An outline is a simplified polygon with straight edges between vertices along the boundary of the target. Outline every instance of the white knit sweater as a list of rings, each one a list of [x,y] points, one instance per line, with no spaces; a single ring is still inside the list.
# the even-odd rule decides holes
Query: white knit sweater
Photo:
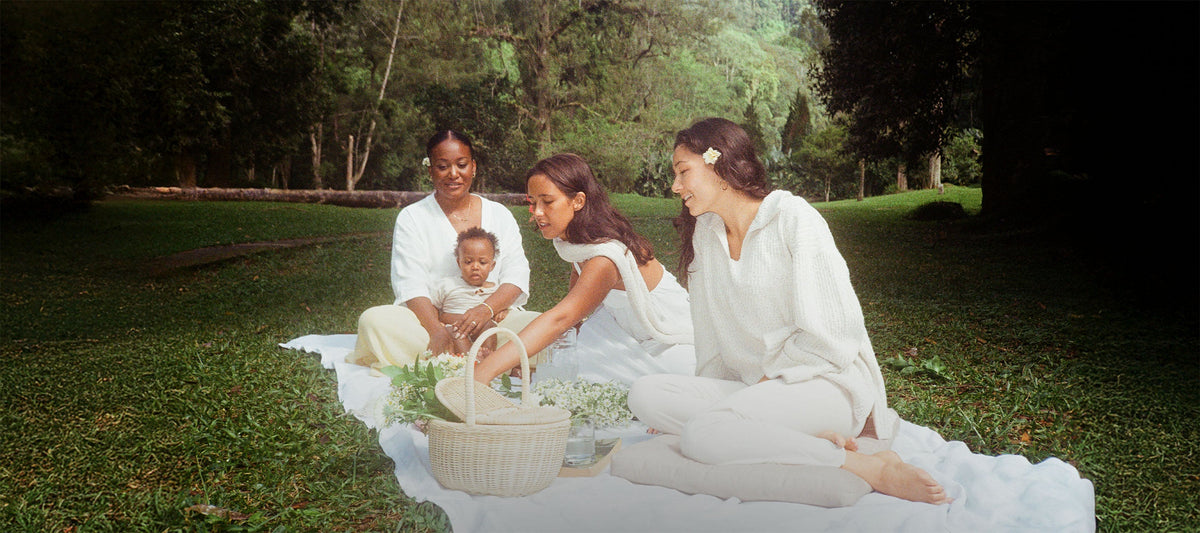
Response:
[[[699,215],[693,241],[696,256],[691,266],[688,288],[691,296],[698,375],[753,384],[765,376],[793,383],[821,376],[843,388],[851,398],[856,422],[864,425],[871,416],[875,435],[885,440],[894,436],[899,419],[894,411],[888,408],[883,380],[864,323],[862,312],[845,264],[821,215],[804,200],[785,191],[774,191],[763,200],[743,243],[739,260],[731,260],[724,222],[712,212]]]

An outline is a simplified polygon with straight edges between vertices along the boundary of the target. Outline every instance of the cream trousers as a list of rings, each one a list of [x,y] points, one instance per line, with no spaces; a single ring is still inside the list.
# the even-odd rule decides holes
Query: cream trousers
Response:
[[[414,313],[405,306],[395,305],[383,305],[370,308],[363,312],[358,321],[358,332],[355,349],[345,358],[348,363],[377,368],[390,365],[408,365],[415,361],[418,356],[428,348],[430,335],[422,326]],[[499,325],[517,333],[540,314],[530,311],[511,310]],[[497,345],[506,343],[508,338],[500,337]],[[530,354],[532,364],[534,354]]]
[[[741,382],[694,376],[660,374],[643,377],[634,383],[629,394],[628,405],[639,420],[662,432],[680,435],[680,452],[696,461],[713,465],[768,463],[840,466],[844,465],[846,452],[826,439],[813,436],[824,431],[834,431],[847,436],[857,436],[863,424],[855,424],[850,399],[839,387],[822,378],[791,384],[775,379],[749,386]]]

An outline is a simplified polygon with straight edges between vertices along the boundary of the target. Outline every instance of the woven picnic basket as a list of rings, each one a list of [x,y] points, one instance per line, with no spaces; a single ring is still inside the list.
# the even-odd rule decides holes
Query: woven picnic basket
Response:
[[[562,463],[570,421],[570,413],[564,409],[531,405],[528,356],[522,341],[511,330],[497,327],[488,330],[479,336],[468,354],[466,377],[454,377],[441,380],[434,389],[438,399],[465,422],[430,420],[427,428],[431,466],[434,477],[444,487],[470,493],[509,497],[533,494],[545,488],[556,479]],[[519,406],[489,387],[474,381],[474,363],[481,344],[487,337],[500,334],[507,336],[521,354],[521,402]]]

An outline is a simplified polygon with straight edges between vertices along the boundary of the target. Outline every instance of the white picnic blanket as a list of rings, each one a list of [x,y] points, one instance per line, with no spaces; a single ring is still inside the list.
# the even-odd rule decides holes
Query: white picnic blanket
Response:
[[[950,505],[937,506],[910,502],[877,493],[868,494],[851,507],[829,509],[801,504],[774,502],[744,502],[701,495],[688,495],[668,488],[635,484],[606,472],[591,478],[559,478],[542,492],[518,498],[473,495],[441,487],[431,474],[426,436],[406,424],[383,427],[381,405],[389,390],[389,378],[371,375],[369,369],[344,363],[344,358],[354,347],[355,335],[307,335],[279,346],[319,354],[324,367],[336,370],[339,397],[347,411],[378,431],[381,449],[395,462],[395,474],[405,494],[417,501],[430,501],[445,510],[456,533],[479,531],[562,532],[588,531],[723,532],[746,531],[913,531],[1016,531],[1091,532],[1096,529],[1093,483],[1080,477],[1075,467],[1053,457],[1035,465],[1018,455],[990,456],[972,453],[962,441],[947,442],[931,429],[903,421],[892,449],[908,462],[931,473],[956,500]],[[622,436],[626,446],[648,437],[643,426],[635,425],[597,436]]]

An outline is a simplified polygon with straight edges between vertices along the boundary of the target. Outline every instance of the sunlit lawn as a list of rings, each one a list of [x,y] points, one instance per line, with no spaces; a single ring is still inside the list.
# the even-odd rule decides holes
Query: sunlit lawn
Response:
[[[444,516],[432,505],[415,506],[400,490],[373,433],[341,411],[331,372],[322,370],[314,357],[277,348],[278,343],[308,333],[351,333],[360,310],[392,300],[386,272],[394,211],[291,204],[112,201],[47,224],[4,223],[0,237],[0,340],[0,531],[156,531],[185,529],[444,530]],[[1108,531],[1200,529],[1200,336],[1195,313],[1140,307],[1115,293],[1082,257],[1032,232],[1009,231],[971,218],[953,223],[909,221],[904,216],[922,202],[949,198],[977,214],[981,195],[977,189],[950,188],[943,198],[931,191],[820,205],[848,262],[888,384],[890,400],[901,415],[985,454],[1016,453],[1037,461],[1054,455],[1076,466],[1096,486],[1098,525]],[[355,233],[346,240],[249,256],[152,275],[145,266],[153,258],[208,245]],[[669,220],[678,210],[678,201],[615,195],[615,201],[655,243],[663,262],[674,271],[678,244]],[[546,241],[527,230],[525,247],[535,273],[530,308],[544,311],[565,291],[567,270]],[[224,517],[187,510],[201,503],[234,513]]]

